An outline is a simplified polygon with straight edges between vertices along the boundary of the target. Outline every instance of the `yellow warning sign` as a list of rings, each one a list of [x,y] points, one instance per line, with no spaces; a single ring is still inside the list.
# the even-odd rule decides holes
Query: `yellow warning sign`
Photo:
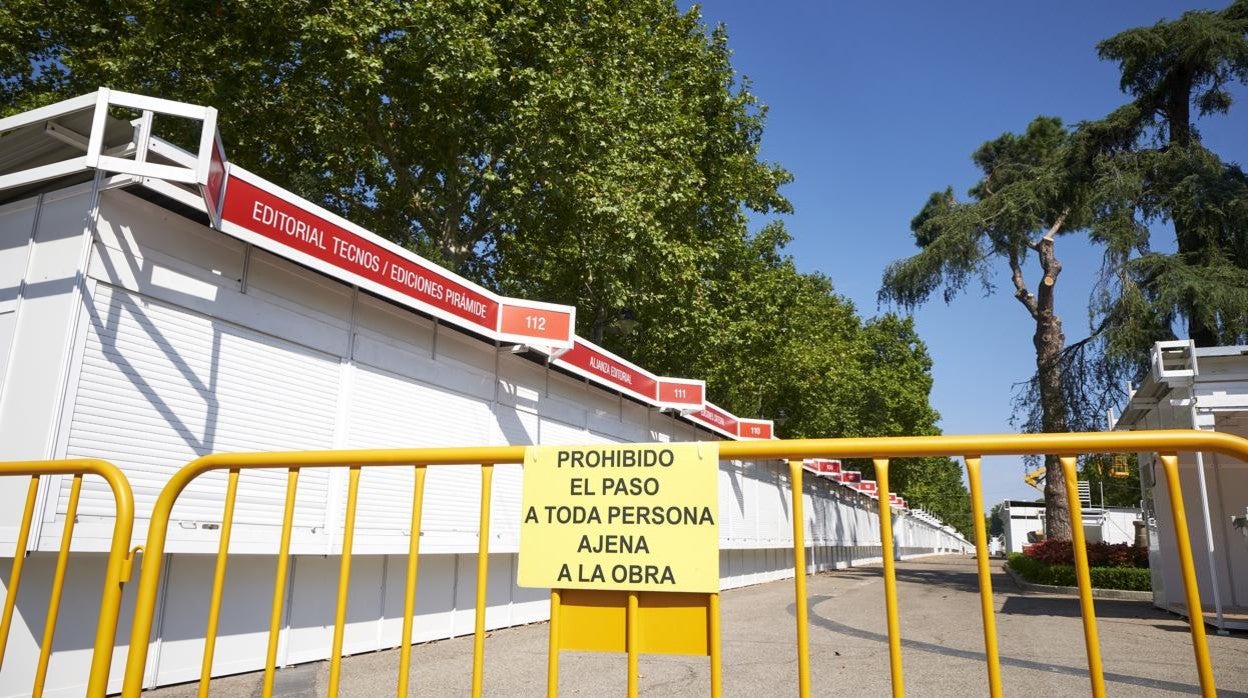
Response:
[[[624,444],[589,447],[534,446],[527,449],[524,468],[518,583],[522,587],[636,590],[713,593],[719,591],[718,474],[718,446],[712,442],[677,444]]]

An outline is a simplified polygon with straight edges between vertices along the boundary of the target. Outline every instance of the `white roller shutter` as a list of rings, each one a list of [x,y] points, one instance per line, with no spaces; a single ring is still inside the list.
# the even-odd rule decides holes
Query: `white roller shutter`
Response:
[[[543,445],[584,445],[589,443],[593,440],[588,431],[582,428],[542,416],[539,422],[539,443]]]
[[[134,489],[137,518],[149,518],[156,497],[173,472],[197,456],[217,452],[322,449],[332,447],[338,388],[338,359],[277,338],[101,284],[92,298],[85,348],[69,428],[67,456],[105,458],[122,468]],[[285,471],[246,471],[241,481],[235,521],[242,524],[280,524],[286,481]],[[180,497],[174,511],[175,521],[220,522],[226,475],[217,473],[199,477]],[[311,468],[300,475],[294,524],[308,528],[323,527],[327,494],[327,473]],[[107,517],[114,513],[111,495],[102,483],[86,480],[79,515]],[[66,509],[69,480],[63,480],[56,512],[62,516]]]
[[[347,444],[354,448],[477,446],[487,442],[493,417],[487,402],[366,365],[357,365],[353,378]],[[475,466],[440,466],[428,470],[421,527],[430,544],[429,553],[443,545],[462,547],[469,537],[475,537],[479,513],[480,469]],[[412,468],[402,467],[397,469],[367,468],[362,472],[356,525],[363,537],[357,540],[363,546],[378,542],[367,537],[404,534],[410,527],[413,481]]]

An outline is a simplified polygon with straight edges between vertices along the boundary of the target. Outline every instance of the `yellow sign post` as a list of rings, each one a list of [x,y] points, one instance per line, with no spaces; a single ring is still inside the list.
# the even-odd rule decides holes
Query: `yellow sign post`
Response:
[[[712,443],[615,445],[575,448],[538,446],[527,448],[524,469],[518,585],[548,588],[716,593],[719,589],[718,488],[718,447]]]
[[[552,588],[547,696],[557,696],[559,650],[619,651],[628,653],[628,696],[638,695],[638,658],[643,652],[710,656],[712,697],[721,695],[719,624],[718,447],[717,443],[688,443],[571,447],[528,447],[525,457],[518,583],[523,586]]]

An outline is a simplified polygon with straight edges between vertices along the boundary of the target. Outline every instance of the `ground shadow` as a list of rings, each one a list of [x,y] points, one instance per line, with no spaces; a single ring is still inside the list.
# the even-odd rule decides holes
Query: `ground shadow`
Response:
[[[822,602],[836,598],[829,595],[818,595],[808,598],[809,622],[813,625],[843,635],[887,646],[888,639],[887,635],[856,628],[839,623],[820,614],[817,608]],[[1107,683],[1148,688],[1175,693],[1201,695],[1200,686],[1177,682],[1109,672],[1102,674]],[[1000,665],[1087,678],[1088,668],[1060,665],[1003,655],[1000,659]],[[957,649],[934,643],[904,638],[900,641],[904,649],[931,653],[979,662],[985,662],[987,657],[981,652]],[[1219,696],[1234,698],[1248,698],[1248,693],[1220,688]],[[786,611],[795,616],[795,604],[789,604]]]
[[[1082,617],[1078,598],[1073,596],[1045,595],[1009,595],[998,613],[1006,615],[1051,616],[1060,617]],[[1152,606],[1150,601],[1141,601],[1094,599],[1095,617],[1100,618],[1174,620],[1174,616]]]

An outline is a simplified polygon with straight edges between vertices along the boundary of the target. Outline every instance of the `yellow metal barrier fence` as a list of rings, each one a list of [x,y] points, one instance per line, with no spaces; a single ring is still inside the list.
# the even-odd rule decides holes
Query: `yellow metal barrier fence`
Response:
[[[790,460],[791,492],[794,515],[795,591],[797,598],[797,627],[799,695],[809,697],[809,649],[805,594],[804,535],[801,513],[802,471],[800,458],[872,458],[878,483],[884,584],[892,692],[894,696],[905,696],[890,505],[887,497],[890,458],[934,456],[964,457],[971,491],[989,694],[995,698],[1002,695],[1000,671],[984,521],[980,467],[982,455],[1058,455],[1070,507],[1077,582],[1092,696],[1104,697],[1105,687],[1077,485],[1077,455],[1088,453],[1157,453],[1168,487],[1182,579],[1189,613],[1189,626],[1197,673],[1203,697],[1215,698],[1216,691],[1197,586],[1178,469],[1177,452],[1215,452],[1248,462],[1248,440],[1228,434],[1190,430],[1165,431],[917,437],[722,443],[720,457],[746,459],[778,458]]]
[[[348,468],[348,486],[330,664],[328,695],[336,696],[339,690],[353,544],[361,468],[367,466],[410,467],[414,469],[410,535],[397,692],[398,696],[407,696],[411,654],[410,643],[415,607],[423,494],[427,467],[450,465],[481,465],[479,537],[476,586],[472,691],[475,696],[482,693],[491,490],[493,466],[500,463],[522,463],[525,447],[408,449],[232,454],[214,454],[195,460],[176,472],[160,493],[152,514],[145,551],[148,559],[159,560],[163,554],[172,510],[181,492],[198,476],[214,470],[228,470],[222,523],[212,587],[198,693],[201,697],[208,696],[240,473],[246,469],[285,468],[287,485],[274,584],[262,691],[265,697],[273,694],[281,623],[284,608],[294,511],[300,471],[315,467]],[[158,564],[144,565],[139,581],[122,696],[137,696],[141,693],[161,568]]]
[[[1105,696],[1105,690],[1075,476],[1076,456],[1082,453],[1157,452],[1167,479],[1188,609],[1200,608],[1175,453],[1182,451],[1216,452],[1248,462],[1248,440],[1217,432],[1176,431],[751,441],[719,443],[721,459],[789,461],[793,518],[799,694],[810,696],[810,676],[801,459],[827,457],[872,458],[880,488],[881,537],[891,676],[894,696],[904,695],[901,647],[890,503],[887,498],[890,459],[907,457],[942,456],[965,457],[974,511],[982,511],[981,456],[1052,454],[1060,457],[1071,507],[1080,602],[1092,695]],[[523,463],[526,446],[298,452],[208,455],[180,469],[164,488],[153,511],[146,547],[149,560],[162,557],[171,511],[179,495],[194,478],[208,471],[228,470],[229,477],[202,664],[200,696],[207,694],[224,582],[234,502],[240,469],[287,468],[287,492],[275,582],[263,689],[265,697],[272,693],[296,490],[300,469],[312,467],[347,467],[350,472],[328,693],[337,695],[360,468],[367,465],[415,468],[411,532],[397,692],[401,697],[407,694],[424,476],[427,466],[480,464],[482,477],[472,680],[472,695],[482,695],[491,474],[494,465]],[[155,563],[142,568],[122,696],[137,697],[142,687],[161,567]],[[974,517],[989,694],[1002,695],[986,538],[982,516]],[[1196,667],[1203,695],[1211,697],[1216,693],[1201,613],[1194,612],[1189,622]],[[557,655],[548,658],[548,691],[557,691]],[[629,652],[629,685],[636,687],[637,657]],[[712,665],[712,676],[718,676],[720,667]]]
[[[49,599],[39,656],[31,689],[31,696],[40,696],[43,692],[59,617],[60,604],[84,475],[98,475],[106,481],[114,496],[116,514],[106,567],[86,696],[102,698],[106,693],[121,600],[122,586],[129,579],[133,556],[127,551],[132,533],[134,514],[134,503],[130,485],[117,467],[105,461],[90,459],[53,461],[32,461],[0,463],[0,476],[30,476],[0,623],[0,667],[2,667],[10,629],[22,579],[27,547],[36,506],[40,478],[49,475],[69,475],[73,477]]]

